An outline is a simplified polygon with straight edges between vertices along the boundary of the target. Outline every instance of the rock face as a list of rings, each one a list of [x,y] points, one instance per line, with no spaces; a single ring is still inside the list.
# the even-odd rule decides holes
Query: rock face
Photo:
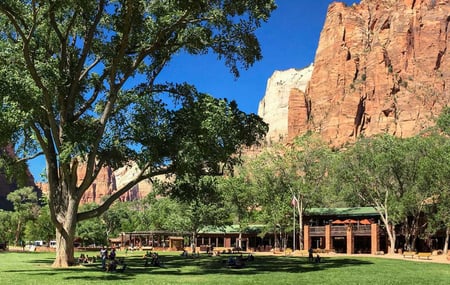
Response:
[[[319,132],[330,145],[341,146],[361,136],[370,136],[381,133],[387,133],[402,137],[412,136],[432,125],[444,106],[448,105],[450,97],[450,51],[449,47],[450,23],[450,0],[366,0],[357,5],[347,6],[342,3],[333,3],[329,7],[316,54],[313,71],[306,92],[300,92],[291,88],[287,120],[284,115],[278,117],[288,123],[288,138],[290,139],[309,130]],[[270,118],[268,114],[259,113],[264,118]],[[265,121],[271,125],[275,119]],[[282,87],[279,92],[287,93]],[[265,97],[266,110],[268,104]]]
[[[260,101],[258,109],[258,114],[265,122],[269,124],[269,131],[267,135],[267,139],[269,143],[274,142],[284,141],[288,136],[290,126],[298,124],[297,117],[290,119],[290,115],[297,111],[302,112],[304,93],[311,76],[314,67],[311,65],[303,69],[290,69],[283,71],[275,71],[272,76],[268,79],[264,98]]]
[[[9,181],[4,174],[0,171],[0,209],[7,210],[13,210],[13,204],[7,200],[7,195],[17,189],[18,185],[13,181]],[[37,193],[38,197],[41,197],[42,193],[39,189],[34,183],[34,178],[32,174],[27,170],[26,177],[25,186],[32,186]],[[0,148],[0,152],[5,153],[13,158],[15,155],[13,146],[9,145],[4,148]]]
[[[136,165],[131,166],[126,166],[114,171],[109,167],[104,167],[100,172],[97,178],[88,190],[84,194],[81,200],[82,203],[90,203],[94,202],[99,204],[104,196],[108,196],[110,195],[119,189],[134,177],[138,170]],[[150,182],[146,181],[142,181],[120,197],[120,201],[130,201],[140,199],[144,197],[151,192],[152,186]],[[85,171],[85,166],[81,165],[78,171],[79,182],[80,184]]]
[[[96,179],[84,194],[81,199],[81,204],[92,203],[100,204],[105,196],[111,195],[132,179],[138,170],[137,165],[126,166],[114,171],[114,170],[109,167],[102,168]],[[152,190],[152,185],[150,181],[142,181],[135,186],[119,198],[120,201],[131,201],[140,199],[149,194]],[[80,165],[78,169],[78,185],[81,184],[86,169],[85,165]],[[37,187],[41,189],[43,193],[48,193],[48,184],[44,183],[38,183]]]

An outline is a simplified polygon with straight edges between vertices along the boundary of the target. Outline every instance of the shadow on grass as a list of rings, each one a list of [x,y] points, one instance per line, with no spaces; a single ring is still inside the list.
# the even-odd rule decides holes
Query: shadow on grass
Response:
[[[51,275],[63,274],[63,279],[68,280],[87,280],[91,281],[102,280],[121,281],[130,280],[134,279],[136,275],[160,275],[191,276],[208,274],[237,275],[250,276],[270,272],[301,273],[305,273],[326,270],[336,268],[341,268],[370,265],[374,263],[365,260],[348,258],[323,258],[321,263],[309,263],[306,257],[256,256],[254,261],[250,261],[246,262],[244,267],[239,269],[229,268],[227,262],[229,256],[225,255],[212,257],[204,256],[195,259],[182,257],[178,255],[168,255],[162,254],[161,257],[163,264],[162,268],[153,266],[145,267],[145,261],[140,256],[128,256],[124,259],[127,266],[124,272],[104,272],[99,262],[93,264],[89,264],[60,269],[51,268],[53,258],[40,258],[27,260],[26,263],[35,264],[40,264],[41,266],[30,270],[30,268],[25,266],[23,270],[11,270],[8,272],[22,272],[28,275],[41,276],[43,277]]]

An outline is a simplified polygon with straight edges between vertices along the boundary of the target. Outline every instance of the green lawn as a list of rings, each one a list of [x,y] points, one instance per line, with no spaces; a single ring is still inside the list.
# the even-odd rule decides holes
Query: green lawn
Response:
[[[203,256],[196,259],[184,258],[178,255],[167,253],[161,253],[164,264],[164,268],[150,267],[145,267],[141,252],[129,253],[125,258],[128,267],[124,273],[109,273],[101,271],[99,263],[73,267],[68,269],[52,269],[51,265],[55,253],[28,253],[0,252],[0,285],[19,284],[23,285],[30,284],[62,284],[66,285],[99,284],[192,284],[200,285],[207,284],[219,285],[224,284],[335,284],[433,284],[450,284],[450,265],[433,263],[379,258],[332,257],[323,259],[321,264],[309,264],[306,257],[262,256],[257,256],[253,262],[247,262],[245,268],[239,269],[229,269],[224,264],[228,256],[211,257]],[[124,252],[119,252],[118,257],[125,256]]]

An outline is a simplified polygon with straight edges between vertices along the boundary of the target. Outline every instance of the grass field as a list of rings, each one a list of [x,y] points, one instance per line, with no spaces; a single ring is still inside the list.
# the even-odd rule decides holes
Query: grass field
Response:
[[[238,269],[230,269],[224,263],[227,259],[226,255],[212,257],[204,256],[194,259],[181,257],[176,253],[161,253],[161,257],[164,263],[162,268],[156,267],[144,267],[143,252],[125,253],[119,253],[118,257],[125,257],[127,267],[124,273],[110,273],[102,271],[100,263],[77,266],[67,269],[52,269],[51,265],[55,253],[34,253],[0,252],[0,285],[19,284],[23,285],[32,284],[62,284],[66,285],[101,284],[192,284],[200,285],[207,284],[219,285],[224,284],[333,284],[432,284],[450,284],[450,264],[444,264],[381,258],[346,256],[323,258],[321,263],[317,264],[308,263],[307,258],[303,257],[268,256],[256,256],[255,261],[247,262],[244,268]]]

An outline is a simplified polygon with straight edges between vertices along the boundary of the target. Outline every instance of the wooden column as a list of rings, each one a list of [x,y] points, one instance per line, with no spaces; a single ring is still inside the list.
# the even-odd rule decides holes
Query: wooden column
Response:
[[[304,225],[303,227],[304,233],[303,237],[304,241],[304,249],[308,250],[311,246],[310,232],[310,228],[309,225]]]
[[[378,236],[379,230],[379,225],[377,224],[371,224],[371,254],[375,254],[380,250],[379,245],[379,234]]]
[[[346,235],[347,241],[347,254],[353,254],[354,252],[354,244],[353,229],[350,223],[347,227],[347,237]]]
[[[327,225],[325,225],[325,250],[331,250],[332,248],[332,244],[331,239],[332,241],[331,234],[331,225],[329,224]]]

